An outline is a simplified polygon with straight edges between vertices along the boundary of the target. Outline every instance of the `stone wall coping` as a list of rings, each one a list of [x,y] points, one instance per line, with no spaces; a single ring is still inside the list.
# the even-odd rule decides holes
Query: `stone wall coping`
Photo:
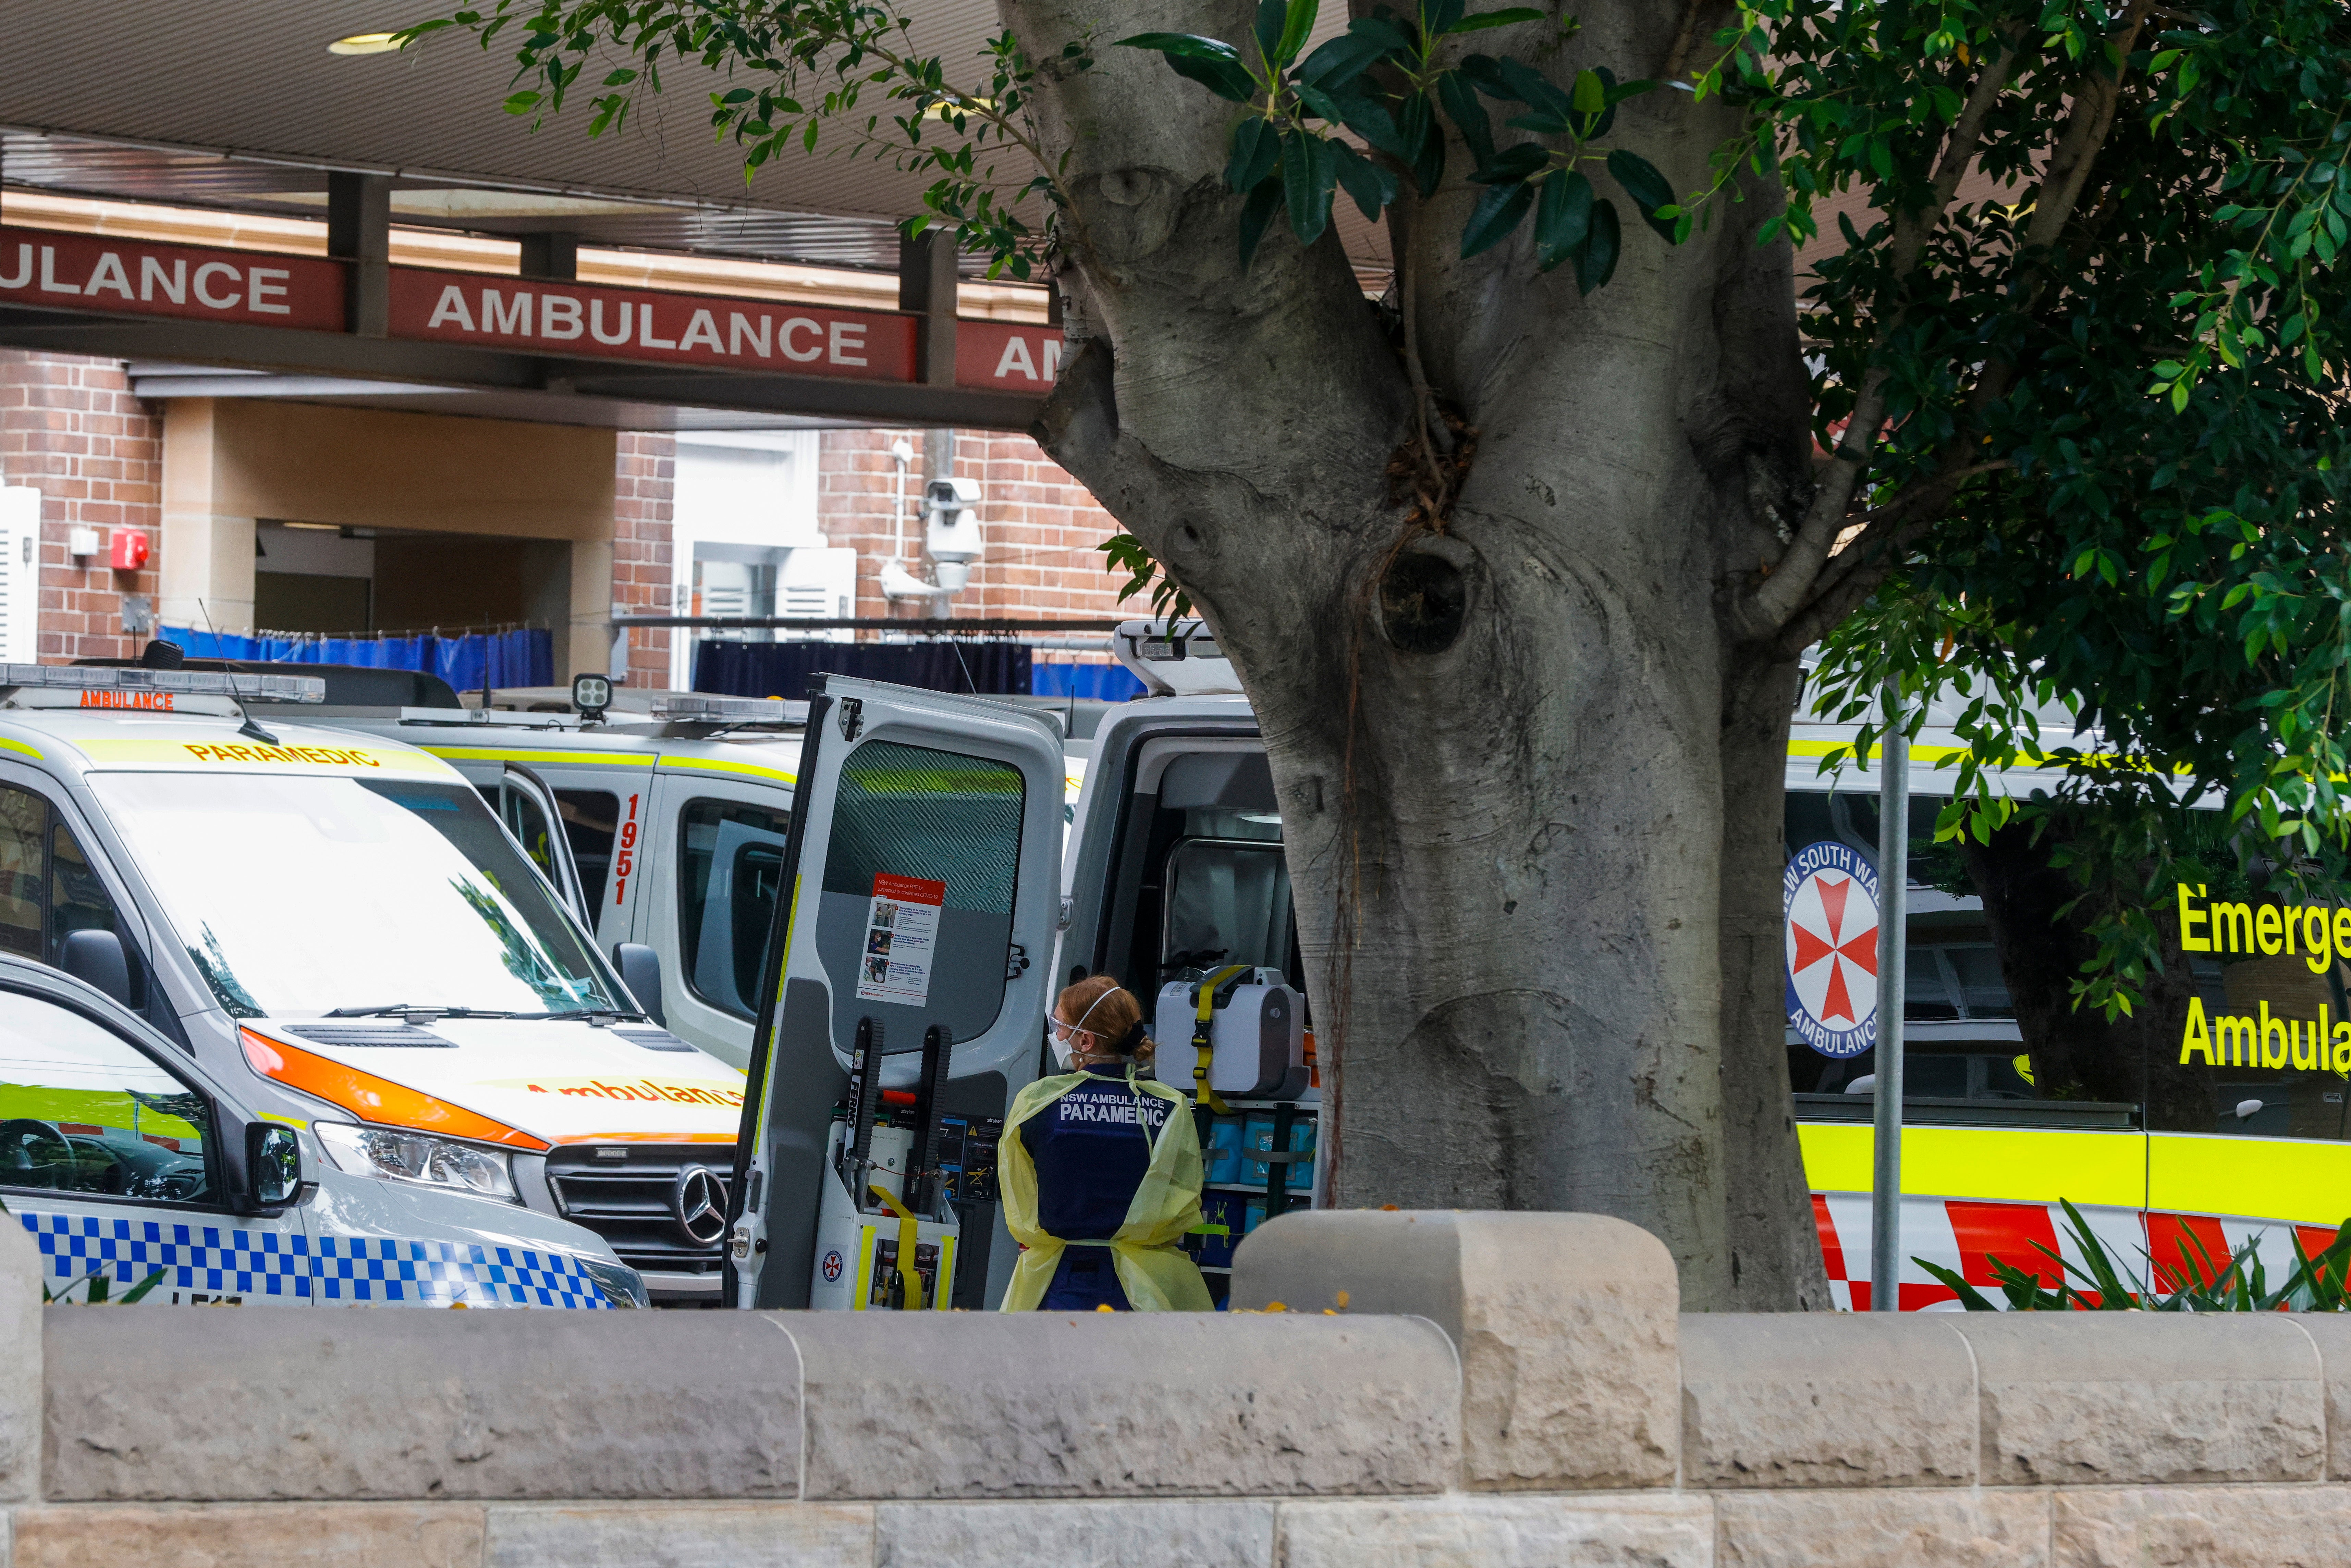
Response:
[[[1629,1225],[1593,1216],[1357,1213],[1286,1217],[1259,1228],[1237,1255],[1234,1312],[1223,1314],[412,1312],[41,1308],[31,1240],[0,1227],[0,1511],[13,1506],[21,1562],[89,1531],[236,1518],[261,1531],[305,1511],[397,1535],[415,1562],[450,1548],[464,1561],[670,1561],[618,1548],[570,1557],[544,1543],[638,1530],[665,1509],[713,1531],[787,1527],[820,1543],[861,1519],[873,1563],[991,1560],[979,1521],[1060,1519],[1080,1537],[1123,1506],[1153,1509],[1196,1561],[1223,1560],[1262,1534],[1292,1564],[1340,1561],[1356,1538],[1437,1555],[1493,1539],[1498,1563],[1590,1552],[1641,1562],[1794,1562],[1771,1542],[1968,1531],[1999,1544],[2065,1528],[2122,1544],[2183,1523],[2195,1498],[2299,1497],[2279,1518],[2341,1508],[2351,1479],[2351,1317],[2168,1314],[1682,1314],[1665,1249]]]

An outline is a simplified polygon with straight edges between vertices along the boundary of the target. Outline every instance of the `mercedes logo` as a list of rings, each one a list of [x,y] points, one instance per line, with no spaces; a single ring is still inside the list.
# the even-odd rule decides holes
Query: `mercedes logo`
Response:
[[[690,1166],[679,1173],[672,1195],[672,1207],[683,1235],[696,1246],[716,1245],[726,1230],[725,1189],[721,1178],[706,1166]]]

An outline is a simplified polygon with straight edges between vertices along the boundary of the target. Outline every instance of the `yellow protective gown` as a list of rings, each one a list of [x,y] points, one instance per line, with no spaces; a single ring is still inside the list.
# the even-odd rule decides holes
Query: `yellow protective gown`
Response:
[[[1130,1066],[1126,1082],[1131,1091],[1174,1102],[1173,1109],[1155,1139],[1148,1166],[1121,1227],[1109,1244],[1117,1277],[1134,1310],[1213,1312],[1214,1305],[1196,1265],[1177,1243],[1201,1221],[1202,1159],[1188,1098],[1167,1085],[1137,1079]],[[998,1143],[999,1177],[1008,1232],[1023,1248],[999,1310],[1035,1311],[1050,1286],[1068,1242],[1040,1228],[1037,1171],[1019,1134],[1022,1124],[1081,1085],[1102,1082],[1102,1076],[1080,1071],[1038,1080],[1018,1094]]]

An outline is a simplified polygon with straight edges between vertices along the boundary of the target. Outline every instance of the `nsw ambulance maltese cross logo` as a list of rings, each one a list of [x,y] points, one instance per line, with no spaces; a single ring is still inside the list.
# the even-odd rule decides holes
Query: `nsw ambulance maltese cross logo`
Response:
[[[1847,845],[1832,841],[1808,845],[1792,859],[1785,874],[1786,936],[1790,1024],[1813,1050],[1833,1057],[1855,1056],[1875,1045],[1876,1028],[1878,916],[1878,882],[1873,866]]]

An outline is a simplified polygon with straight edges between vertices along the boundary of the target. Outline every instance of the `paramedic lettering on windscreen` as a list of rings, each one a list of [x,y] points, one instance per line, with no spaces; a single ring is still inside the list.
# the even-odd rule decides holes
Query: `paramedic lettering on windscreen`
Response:
[[[1008,1228],[1023,1249],[1001,1306],[1004,1311],[1211,1311],[1214,1306],[1196,1266],[1178,1242],[1199,1220],[1203,1168],[1196,1131],[1186,1096],[1169,1086],[1137,1078],[1153,1053],[1138,1000],[1108,976],[1096,976],[1063,990],[1054,1010],[1054,1048],[1067,1071],[1032,1082],[1016,1098],[999,1145],[999,1170]]]

